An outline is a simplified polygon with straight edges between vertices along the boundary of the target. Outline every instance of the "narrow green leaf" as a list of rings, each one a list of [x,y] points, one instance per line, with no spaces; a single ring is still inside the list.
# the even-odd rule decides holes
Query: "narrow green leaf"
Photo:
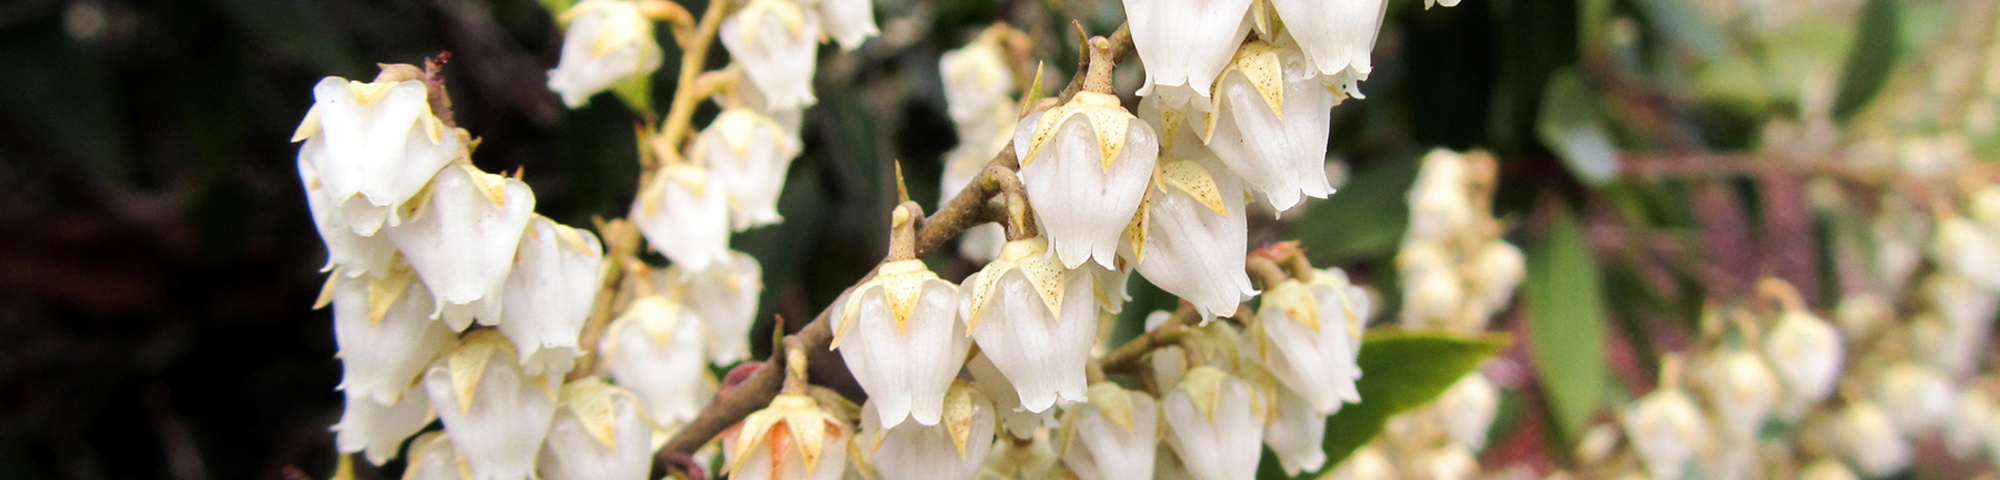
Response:
[[[1356,386],[1363,401],[1343,407],[1327,420],[1326,436],[1322,443],[1328,458],[1323,469],[1331,469],[1379,434],[1390,417],[1432,402],[1453,384],[1475,370],[1481,362],[1497,354],[1512,342],[1506,334],[1490,334],[1474,337],[1462,337],[1415,333],[1392,329],[1378,329],[1369,332],[1364,340],[1357,362],[1363,373]],[[1259,478],[1288,478],[1267,451],[1265,461],[1260,464]],[[1314,478],[1315,473],[1292,478]]]
[[[1524,298],[1534,362],[1560,434],[1565,442],[1575,438],[1585,423],[1601,404],[1609,373],[1604,360],[1605,310],[1599,268],[1575,222],[1565,214],[1554,223],[1545,239],[1530,252]]]
[[[1601,114],[1592,100],[1597,96],[1583,82],[1580,72],[1573,68],[1565,68],[1552,73],[1545,87],[1537,125],[1537,134],[1540,140],[1560,157],[1575,176],[1589,184],[1598,185],[1612,180],[1617,174],[1616,151]]]
[[[1899,56],[1901,40],[1901,3],[1897,0],[1868,0],[1863,6],[1858,18],[1857,33],[1849,50],[1838,85],[1832,114],[1837,121],[1846,121],[1869,104],[1887,82]]]
[[[652,104],[653,80],[653,74],[643,74],[628,77],[613,86],[613,93],[630,108],[644,117],[651,117],[655,111]]]

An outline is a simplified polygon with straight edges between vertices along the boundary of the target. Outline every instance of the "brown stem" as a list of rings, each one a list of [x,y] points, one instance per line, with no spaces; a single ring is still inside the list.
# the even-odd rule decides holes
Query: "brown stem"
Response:
[[[1276,262],[1267,257],[1259,255],[1251,255],[1246,259],[1245,268],[1251,279],[1258,282],[1261,288],[1267,290],[1274,287],[1290,278]]]
[[[1109,62],[1104,62],[1106,70],[1114,66],[1133,51],[1133,47],[1129,24],[1122,24],[1110,37],[1106,38],[1105,58]],[[1086,41],[1084,47],[1085,51],[1078,69],[1079,75],[1074,77],[1057,98],[1057,104],[1066,103],[1078,93],[1085,90],[1085,86],[1087,74],[1099,62],[1091,56],[1090,51],[1092,42]]]
[[[1180,306],[1164,324],[1145,333],[1129,341],[1098,359],[1094,359],[1088,364],[1107,372],[1135,373],[1141,370],[1139,361],[1147,354],[1160,347],[1176,345],[1184,339],[1192,330],[1190,326],[1199,321],[1198,313],[1191,304],[1183,300]]]
[[[657,152],[663,155],[679,155],[678,149],[681,140],[687,136],[694,112],[706,95],[696,95],[693,88],[704,69],[708,55],[722,22],[735,2],[731,0],[714,0],[708,6],[690,39],[682,44],[684,48],[675,95],[661,132],[662,139],[657,145],[665,145],[668,150]]]

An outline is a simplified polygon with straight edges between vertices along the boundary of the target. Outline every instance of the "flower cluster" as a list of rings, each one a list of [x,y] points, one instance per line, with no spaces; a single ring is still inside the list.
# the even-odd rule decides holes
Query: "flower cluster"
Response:
[[[1490,318],[1508,305],[1513,292],[1525,275],[1525,258],[1520,249],[1500,238],[1503,228],[1489,213],[1495,182],[1495,160],[1484,152],[1462,155],[1440,149],[1423,157],[1418,174],[1408,195],[1409,223],[1396,258],[1403,286],[1402,320],[1406,327],[1470,332],[1484,330]]]

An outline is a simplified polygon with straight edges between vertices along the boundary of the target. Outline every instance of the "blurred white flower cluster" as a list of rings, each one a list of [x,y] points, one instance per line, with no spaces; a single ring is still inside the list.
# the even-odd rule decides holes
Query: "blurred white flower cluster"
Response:
[[[1520,249],[1502,239],[1503,225],[1490,214],[1497,164],[1490,154],[1479,152],[1463,155],[1439,149],[1423,157],[1414,183],[1408,195],[1409,221],[1396,259],[1403,287],[1402,323],[1412,328],[1468,332],[1484,331],[1492,316],[1507,306],[1515,290],[1525,276],[1525,258]]]

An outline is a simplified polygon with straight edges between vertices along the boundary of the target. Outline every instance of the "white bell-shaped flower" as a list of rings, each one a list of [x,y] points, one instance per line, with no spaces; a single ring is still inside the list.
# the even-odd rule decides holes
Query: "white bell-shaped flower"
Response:
[[[1212,159],[1207,161],[1189,160],[1163,160],[1158,167],[1143,204],[1128,229],[1128,241],[1122,253],[1149,282],[1192,303],[1205,323],[1219,315],[1232,315],[1240,304],[1258,293],[1245,274],[1244,256],[1230,253],[1246,251],[1247,228],[1240,180]]]
[[[876,473],[882,480],[969,480],[977,476],[992,446],[996,430],[996,420],[992,404],[972,386],[960,382],[953,384],[945,399],[947,418],[932,427],[909,422],[889,428],[882,428],[872,397],[861,409],[861,436],[857,444],[873,450],[869,457]]]
[[[880,35],[874,13],[872,0],[815,0],[818,15],[823,21],[826,35],[838,43],[843,50],[852,51],[858,49],[866,39]]]
[[[1845,349],[1839,331],[1831,324],[1807,311],[1787,311],[1764,336],[1762,350],[1783,382],[1787,393],[1787,405],[1801,405],[1818,403],[1832,394],[1838,383],[1845,355]],[[1803,411],[1802,407],[1788,406],[1786,410]]]
[[[560,62],[557,67],[548,72],[548,87],[559,94],[568,107],[577,108],[587,105],[593,95],[609,89],[629,77],[651,73],[661,65],[663,60],[662,50],[655,40],[653,21],[642,12],[639,2],[616,0],[582,0],[560,15],[558,20],[567,24]]]
[[[432,317],[441,317],[455,330],[464,330],[475,317],[486,326],[501,322],[504,289],[523,235],[536,204],[533,192],[521,180],[482,172],[467,164],[443,169],[432,182],[430,195],[424,200],[409,202],[413,210],[401,225],[389,227],[384,232],[401,251],[417,274],[438,299]]]
[[[704,271],[711,265],[729,260],[729,238],[731,227],[726,185],[708,170],[699,166],[676,164],[662,167],[635,199],[630,216],[650,245],[680,267],[690,271]]]
[[[1014,111],[1011,95],[1015,82],[1001,41],[1003,37],[997,31],[992,34],[983,34],[974,41],[961,48],[944,53],[940,58],[940,71],[948,114],[960,127],[985,121],[993,111]],[[1011,136],[1012,126],[1008,125],[1007,130]]]
[[[1395,480],[1398,472],[1381,446],[1367,445],[1356,450],[1332,471],[1330,477],[1322,477],[1331,480]]]
[[[396,457],[403,441],[416,434],[436,419],[427,395],[419,388],[400,396],[396,403],[385,405],[367,397],[348,393],[340,421],[332,428],[336,433],[336,445],[339,452],[346,453],[364,452],[368,462],[379,466]]]
[[[1327,179],[1324,166],[1331,124],[1331,109],[1339,98],[1325,87],[1302,55],[1260,41],[1244,45],[1217,82],[1214,111],[1204,115],[1203,138],[1216,155],[1268,201],[1272,209],[1281,213],[1300,203],[1302,197],[1325,198],[1335,190]]]
[[[343,378],[339,388],[351,396],[368,398],[381,405],[396,405],[433,359],[451,349],[456,341],[451,331],[441,323],[427,318],[433,308],[431,292],[406,269],[400,269],[381,279],[334,277],[330,300],[334,310],[334,331],[343,367]]]
[[[477,330],[467,336],[458,349],[433,363],[425,374],[423,382],[438,414],[476,480],[519,480],[532,477],[538,453],[549,430],[556,406],[556,378],[545,375],[526,375],[516,363],[517,356],[510,342],[493,330]]]
[[[1871,402],[1862,401],[1849,404],[1834,420],[1832,436],[1837,450],[1866,477],[1873,478],[1884,477],[1908,468],[1914,456],[1913,448],[1899,432],[1895,423],[1884,410]]]
[[[732,210],[732,226],[737,231],[780,222],[782,218],[777,211],[778,202],[791,161],[798,155],[799,147],[775,120],[748,108],[732,108],[724,111],[696,137],[690,156],[707,168],[725,189]]]
[[[1212,84],[1249,32],[1251,24],[1246,19],[1252,0],[1124,0],[1124,5],[1134,47],[1145,66],[1146,81],[1138,93],[1143,96],[1157,96],[1169,106],[1177,108],[1193,101],[1204,111]]]
[[[809,14],[794,0],[752,0],[739,11],[722,22],[719,38],[735,62],[742,66],[747,77],[762,93],[772,108],[791,108],[817,103],[811,87],[816,67],[817,43],[822,34],[819,14]]]
[[[1934,235],[1933,256],[1940,270],[1969,280],[1985,291],[2000,291],[2000,237],[1982,228],[1980,224],[1964,216],[1945,216],[1938,221]]]
[[[1006,431],[1016,439],[1032,439],[1039,428],[1053,424],[1055,411],[1031,412],[1022,408],[1019,394],[1007,378],[990,359],[983,354],[978,354],[967,362],[966,368],[971,377],[973,385],[981,390],[992,403]]]
[[[1403,240],[1406,245],[1421,242],[1439,242],[1458,237],[1475,226],[1480,214],[1475,212],[1470,195],[1471,181],[1470,167],[1464,156],[1446,149],[1435,149],[1420,159],[1419,172],[1406,198],[1410,208],[1409,223]]]
[[[1372,69],[1370,54],[1376,40],[1386,9],[1386,0],[1269,0],[1290,37],[1307,56],[1317,73],[1338,78],[1334,84],[1349,84],[1367,78]]]
[[[961,368],[971,345],[964,326],[957,321],[957,287],[933,274],[919,259],[886,262],[877,269],[873,278],[854,288],[851,294],[836,302],[832,347],[838,351],[880,416],[880,425],[893,429],[907,418],[923,425],[937,425],[943,412],[945,394]]]
[[[1740,350],[1729,350],[1714,353],[1703,360],[1694,373],[1706,400],[1722,426],[1739,436],[1755,434],[1778,405],[1782,393],[1780,380],[1760,355],[1752,351]]]
[[[385,275],[389,271],[390,263],[397,251],[386,235],[362,236],[354,232],[345,214],[338,209],[338,203],[312,164],[302,159],[297,164],[309,208],[316,228],[328,252],[328,261],[322,271],[340,271],[344,275],[352,277]]]
[[[1423,453],[1419,460],[1426,478],[1433,480],[1473,480],[1479,474],[1479,468],[1477,460],[1469,450],[1459,444],[1447,444]]]
[[[385,225],[400,223],[398,207],[413,197],[449,162],[466,154],[462,133],[445,125],[432,111],[423,81],[385,79],[370,84],[327,76],[314,87],[315,102],[291,139],[295,142],[304,141],[298,158],[315,168],[334,207],[342,211],[350,228],[358,235],[371,236]]]
[[[633,301],[620,316],[608,326],[599,351],[606,369],[614,381],[634,394],[642,401],[649,416],[663,428],[676,426],[695,418],[716,390],[716,382],[708,372],[704,354],[704,340],[701,325],[693,313],[662,296],[646,296]]]
[[[405,480],[469,480],[474,478],[457,447],[444,431],[433,431],[419,436],[409,444],[409,457],[403,478]]]
[[[1116,254],[1125,227],[1137,211],[1156,162],[1159,144],[1152,128],[1123,109],[1115,96],[1085,91],[1063,106],[1021,119],[1012,140],[1020,163],[1020,179],[1049,243],[1066,268],[1075,268],[1090,260],[1108,269],[1116,269]]]
[[[1153,398],[1143,393],[1124,390],[1113,383],[1105,382],[1090,386],[1090,402],[1076,405],[1066,413],[1062,429],[1062,458],[1067,467],[1082,480],[1122,480],[1154,478],[1155,455],[1157,451],[1159,410]]]
[[[562,388],[557,411],[539,458],[539,478],[546,480],[648,480],[651,471],[653,423],[631,393],[592,376],[565,384]]]
[[[1215,367],[1204,366],[1193,369],[1165,398],[1162,406],[1163,416],[1170,428],[1165,440],[1193,478],[1200,480],[1222,480],[1254,478],[1263,444],[1263,428],[1270,400],[1263,398],[1244,381],[1230,376]]]
[[[1502,240],[1495,240],[1482,247],[1475,257],[1470,259],[1477,271],[1468,278],[1468,288],[1482,304],[1478,316],[1487,317],[1502,310],[1511,299],[1516,289],[1525,278],[1525,254],[1517,247]]]
[[[1623,425],[1627,437],[1653,479],[1678,479],[1700,451],[1702,442],[1706,441],[1709,430],[1705,419],[1692,400],[1678,388],[1660,388],[1633,403],[1623,415]]]
[[[1497,387],[1480,372],[1472,372],[1456,382],[1440,396],[1436,403],[1435,411],[1438,415],[1440,423],[1451,440],[1471,451],[1478,451],[1486,446],[1490,430],[1498,412],[1500,398]]]
[[[1327,459],[1323,446],[1327,415],[1317,412],[1309,401],[1287,388],[1279,387],[1274,394],[1271,421],[1264,427],[1263,440],[1278,457],[1280,465],[1287,475],[1296,476],[1303,472],[1317,471],[1324,466]]]
[[[1286,386],[1301,395],[1321,414],[1332,415],[1344,404],[1361,401],[1354,384],[1362,374],[1357,364],[1362,326],[1371,310],[1366,292],[1348,282],[1345,273],[1336,268],[1315,274],[1311,283],[1288,280],[1268,289],[1257,315],[1257,321],[1243,339],[1251,346],[1244,352],[1259,361]]]
[[[729,478],[741,480],[839,480],[846,470],[851,431],[844,421],[830,414],[810,396],[782,393],[772,400],[768,407],[750,415],[742,422],[725,430],[721,434]]]
[[[753,256],[731,250],[728,260],[704,271],[694,272],[675,266],[663,271],[661,290],[676,298],[697,316],[706,328],[708,343],[706,350],[710,362],[717,365],[728,365],[750,358],[750,333],[757,315],[758,301],[763,289],[761,266]]]
[[[1912,362],[1902,362],[1889,366],[1882,374],[1879,386],[1872,390],[1877,404],[1894,406],[1884,410],[1899,431],[1910,437],[1919,437],[1936,431],[1952,420],[1952,410],[1958,395],[1955,386],[1949,376],[1937,368]]]
[[[520,362],[528,374],[538,374],[545,371],[558,375],[569,371],[583,351],[578,345],[579,337],[598,294],[604,249],[595,234],[556,223],[536,214],[523,236],[506,285],[499,330],[513,341],[521,356]]]
[[[1983,289],[1973,281],[1950,274],[1930,275],[1919,286],[1943,328],[1935,342],[1920,342],[1921,354],[1953,375],[1964,376],[1972,374],[1984,357],[1996,313],[2000,313],[2000,295]]]
[[[1021,406],[1030,412],[1046,411],[1058,398],[1069,401],[1086,401],[1085,367],[1096,339],[1099,308],[1097,277],[1087,270],[1067,270],[1048,253],[1048,243],[1039,237],[1007,242],[998,258],[966,280],[960,300],[961,315],[975,342],[1018,392]]]

